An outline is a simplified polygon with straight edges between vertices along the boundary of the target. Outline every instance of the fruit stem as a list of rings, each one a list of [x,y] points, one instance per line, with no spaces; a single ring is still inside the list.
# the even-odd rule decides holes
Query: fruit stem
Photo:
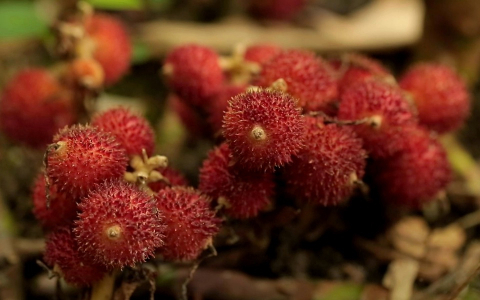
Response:
[[[92,289],[91,294],[90,300],[110,300],[112,299],[115,280],[117,272],[117,270],[113,270],[112,272],[106,274],[100,281],[93,285]]]

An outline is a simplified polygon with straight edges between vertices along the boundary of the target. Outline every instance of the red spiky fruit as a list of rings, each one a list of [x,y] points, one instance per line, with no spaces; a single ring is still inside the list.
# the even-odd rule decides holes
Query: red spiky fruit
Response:
[[[194,44],[188,44],[176,48],[171,51],[166,58],[163,68],[163,72],[167,77],[168,84],[181,99],[187,101],[190,105],[203,107],[206,102],[220,90],[224,81],[224,75],[219,62],[219,56],[215,51],[207,47]]]
[[[339,78],[338,83],[339,93],[342,93],[351,86],[360,81],[377,80],[382,80],[388,82],[394,82],[394,78],[386,68],[378,61],[363,55],[356,53],[349,53],[344,55],[339,59],[330,61],[330,63],[336,70]]]
[[[305,145],[300,152],[293,158],[292,162],[286,165],[283,170],[283,176],[286,182],[286,190],[298,200],[328,206],[337,204],[347,200],[352,193],[358,181],[363,177],[366,164],[366,153],[362,146],[362,141],[358,138],[350,127],[342,127],[335,124],[324,124],[322,119],[308,116],[306,119],[307,125],[305,141]]]
[[[258,64],[262,65],[267,62],[271,59],[276,55],[280,53],[282,49],[278,46],[273,44],[261,44],[249,46],[246,50],[244,54],[244,58],[246,61],[258,63]]]
[[[208,115],[208,120],[211,126],[214,133],[220,132],[222,128],[223,121],[223,117],[228,107],[228,103],[232,97],[236,96],[246,91],[246,85],[224,85],[220,91],[216,96],[212,98],[209,104],[206,108],[206,111]]]
[[[177,115],[181,122],[192,138],[206,137],[210,137],[212,135],[210,126],[206,121],[204,115],[198,110],[196,110],[187,104],[184,100],[180,99],[177,95],[171,94],[167,100],[167,104],[170,109]]]
[[[357,120],[366,119],[365,123],[354,126],[356,132],[364,141],[364,146],[371,156],[376,157],[385,157],[394,154],[399,148],[399,141],[402,140],[402,127],[408,125],[416,123],[416,118],[410,105],[405,98],[401,90],[393,86],[386,83],[375,81],[362,81],[357,83],[345,91],[342,95],[338,114],[338,118],[342,120]]]
[[[427,130],[414,126],[410,126],[405,129],[406,137],[403,142],[401,151],[392,157],[375,161],[371,169],[371,173],[384,201],[391,202],[401,205],[413,208],[419,208],[425,203],[431,200],[440,192],[444,189],[451,179],[451,169],[445,151],[442,146]]]
[[[157,171],[161,173],[163,177],[167,179],[169,184],[168,184],[163,181],[151,182],[147,184],[152,191],[157,192],[168,187],[169,186],[187,186],[188,184],[187,180],[186,179],[180,172],[173,168],[169,166],[167,168],[163,169],[157,169]]]
[[[468,116],[470,111],[470,97],[464,82],[451,68],[443,65],[431,63],[420,63],[410,68],[402,77],[399,83],[401,88],[407,91],[412,95],[418,111],[419,120],[420,124],[439,133],[444,133],[452,131],[460,127]]]
[[[307,0],[249,0],[248,3],[248,9],[251,14],[259,18],[272,19],[270,20],[287,21],[292,19],[305,7]]]
[[[6,136],[14,141],[33,147],[42,147],[48,144],[51,140],[54,134],[61,128],[67,125],[73,124],[77,119],[77,115],[72,95],[67,90],[63,89],[57,79],[48,71],[44,69],[32,69],[34,68],[21,71],[14,77],[7,84],[0,99],[0,128]]]
[[[37,219],[45,229],[53,229],[57,227],[72,224],[77,214],[77,208],[76,199],[68,194],[60,192],[60,191],[55,184],[50,184],[48,189],[50,202],[47,208],[46,185],[44,171],[41,171],[34,183],[32,195],[33,201],[33,213]]]
[[[110,133],[101,131],[95,127],[89,126],[76,125],[71,127],[62,129],[54,138],[53,142],[47,151],[47,175],[52,183],[56,184],[61,191],[70,193],[76,198],[85,196],[95,185],[106,180],[123,177],[128,161],[125,149],[121,147],[114,136]]]
[[[287,84],[287,92],[298,100],[298,106],[308,111],[314,111],[323,110],[331,113],[333,104],[338,95],[338,89],[337,84],[332,75],[332,71],[329,65],[324,61],[311,52],[299,50],[284,50],[262,66],[262,70],[257,79],[256,85],[267,87],[280,78],[284,79]]]
[[[79,203],[80,212],[75,223],[74,231],[79,250],[95,262],[114,268],[121,268],[125,266],[133,266],[137,263],[143,262],[148,258],[153,256],[155,249],[163,245],[163,235],[165,228],[163,216],[157,211],[154,199],[149,195],[136,187],[121,180],[104,183],[98,187]]]
[[[257,173],[247,172],[249,173],[241,172],[236,165],[231,164],[232,157],[228,144],[224,143],[210,151],[200,170],[199,181],[199,189],[225,206],[225,211],[230,217],[242,219],[254,217],[258,215],[260,211],[264,210],[270,206],[274,191],[274,182],[271,174],[261,172]]]
[[[85,21],[85,30],[88,38],[85,43],[87,48],[92,48],[93,52],[92,57],[99,62],[103,69],[105,77],[105,85],[111,85],[115,83],[128,72],[132,53],[132,48],[129,36],[125,27],[120,19],[106,14],[95,13]]]
[[[128,109],[123,107],[119,107],[114,109],[110,109],[95,116],[92,121],[92,126],[96,126],[103,131],[112,133],[113,134],[129,156],[138,155],[142,155],[142,149],[144,149],[149,156],[153,154],[155,143],[154,131],[146,119],[134,113]]]
[[[257,91],[250,91],[233,97],[229,102],[227,110],[224,115],[223,124],[223,134],[240,166],[246,169],[255,170],[272,170],[276,166],[280,166],[292,160],[291,156],[298,152],[302,146],[304,129],[304,120],[296,106],[293,98],[284,92],[264,90]]]
[[[162,255],[164,259],[170,261],[179,260],[183,261],[196,259],[200,254],[211,242],[212,237],[219,231],[220,219],[215,217],[215,213],[210,207],[210,199],[193,188],[183,187],[174,187],[160,190],[156,196],[157,207],[159,211],[168,216],[165,220],[166,224],[165,239],[165,245],[157,250]]]
[[[78,250],[78,248],[73,235],[69,227],[60,227],[47,236],[44,258],[45,263],[61,274],[65,281],[73,285],[81,287],[89,286],[101,280],[108,270],[102,265],[92,263],[92,261],[83,257]]]
[[[91,58],[76,58],[67,64],[61,78],[64,84],[70,88],[86,88],[90,90],[98,90],[103,87],[105,78],[104,71],[101,65],[95,60]]]

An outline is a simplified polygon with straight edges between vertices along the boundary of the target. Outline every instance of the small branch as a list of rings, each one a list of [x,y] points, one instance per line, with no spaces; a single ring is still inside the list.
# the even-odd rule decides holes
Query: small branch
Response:
[[[117,272],[117,270],[115,270],[105,275],[105,277],[100,281],[93,285],[92,289],[91,294],[90,300],[111,300],[113,296],[114,285]]]

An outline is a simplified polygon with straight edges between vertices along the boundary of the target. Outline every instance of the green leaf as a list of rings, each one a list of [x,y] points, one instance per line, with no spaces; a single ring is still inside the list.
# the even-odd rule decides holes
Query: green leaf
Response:
[[[138,10],[143,9],[144,5],[143,4],[143,0],[89,0],[86,2],[88,2],[94,6],[94,7],[102,9],[117,10]]]
[[[45,35],[48,31],[48,25],[45,20],[42,20],[37,13],[33,2],[27,2],[17,1],[15,2],[0,2],[0,39],[24,38],[39,37]]]
[[[135,64],[140,64],[145,62],[149,60],[151,56],[151,52],[150,50],[145,44],[137,42],[134,42],[133,44],[132,63]]]

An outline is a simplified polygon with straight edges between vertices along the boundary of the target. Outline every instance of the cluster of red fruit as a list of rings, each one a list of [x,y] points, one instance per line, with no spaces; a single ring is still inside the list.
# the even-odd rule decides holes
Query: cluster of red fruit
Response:
[[[66,57],[66,61],[58,64],[49,69],[41,68],[32,68],[21,71],[7,84],[0,101],[0,130],[13,141],[32,147],[40,148],[45,146],[51,141],[52,137],[59,129],[78,122],[84,100],[82,96],[86,90],[95,91],[118,81],[128,70],[130,64],[131,46],[129,37],[122,23],[114,17],[103,14],[87,14],[87,15],[60,23],[57,27],[60,35],[58,49]]]
[[[396,83],[395,79],[379,62],[357,54],[348,54],[338,58],[326,60],[310,52],[301,50],[286,50],[270,45],[251,46],[230,58],[221,58],[214,50],[198,45],[186,45],[174,49],[166,58],[164,70],[169,85],[176,95],[174,107],[185,124],[196,132],[207,125],[200,123],[202,118],[208,121],[211,136],[217,137],[221,144],[210,152],[200,171],[199,189],[222,204],[226,213],[235,218],[249,218],[272,206],[273,194],[276,187],[301,203],[314,203],[324,205],[334,205],[348,199],[362,179],[366,169],[372,182],[384,201],[416,208],[431,200],[446,187],[451,177],[451,170],[444,150],[435,136],[457,129],[469,114],[469,95],[463,82],[450,68],[441,65],[424,63],[414,66]],[[274,181],[275,172],[279,180]]]
[[[52,143],[48,147],[45,160],[46,168],[42,170],[35,184],[33,196],[35,215],[45,228],[51,231],[47,238],[45,261],[64,277],[66,281],[80,286],[89,285],[99,280],[109,271],[127,266],[132,266],[158,254],[166,260],[193,260],[211,243],[211,238],[219,229],[220,222],[211,208],[209,198],[188,186],[181,175],[171,168],[166,168],[166,158],[158,155],[149,157],[154,151],[154,133],[147,121],[124,108],[110,109],[95,116],[91,125],[66,127],[56,134]]]

